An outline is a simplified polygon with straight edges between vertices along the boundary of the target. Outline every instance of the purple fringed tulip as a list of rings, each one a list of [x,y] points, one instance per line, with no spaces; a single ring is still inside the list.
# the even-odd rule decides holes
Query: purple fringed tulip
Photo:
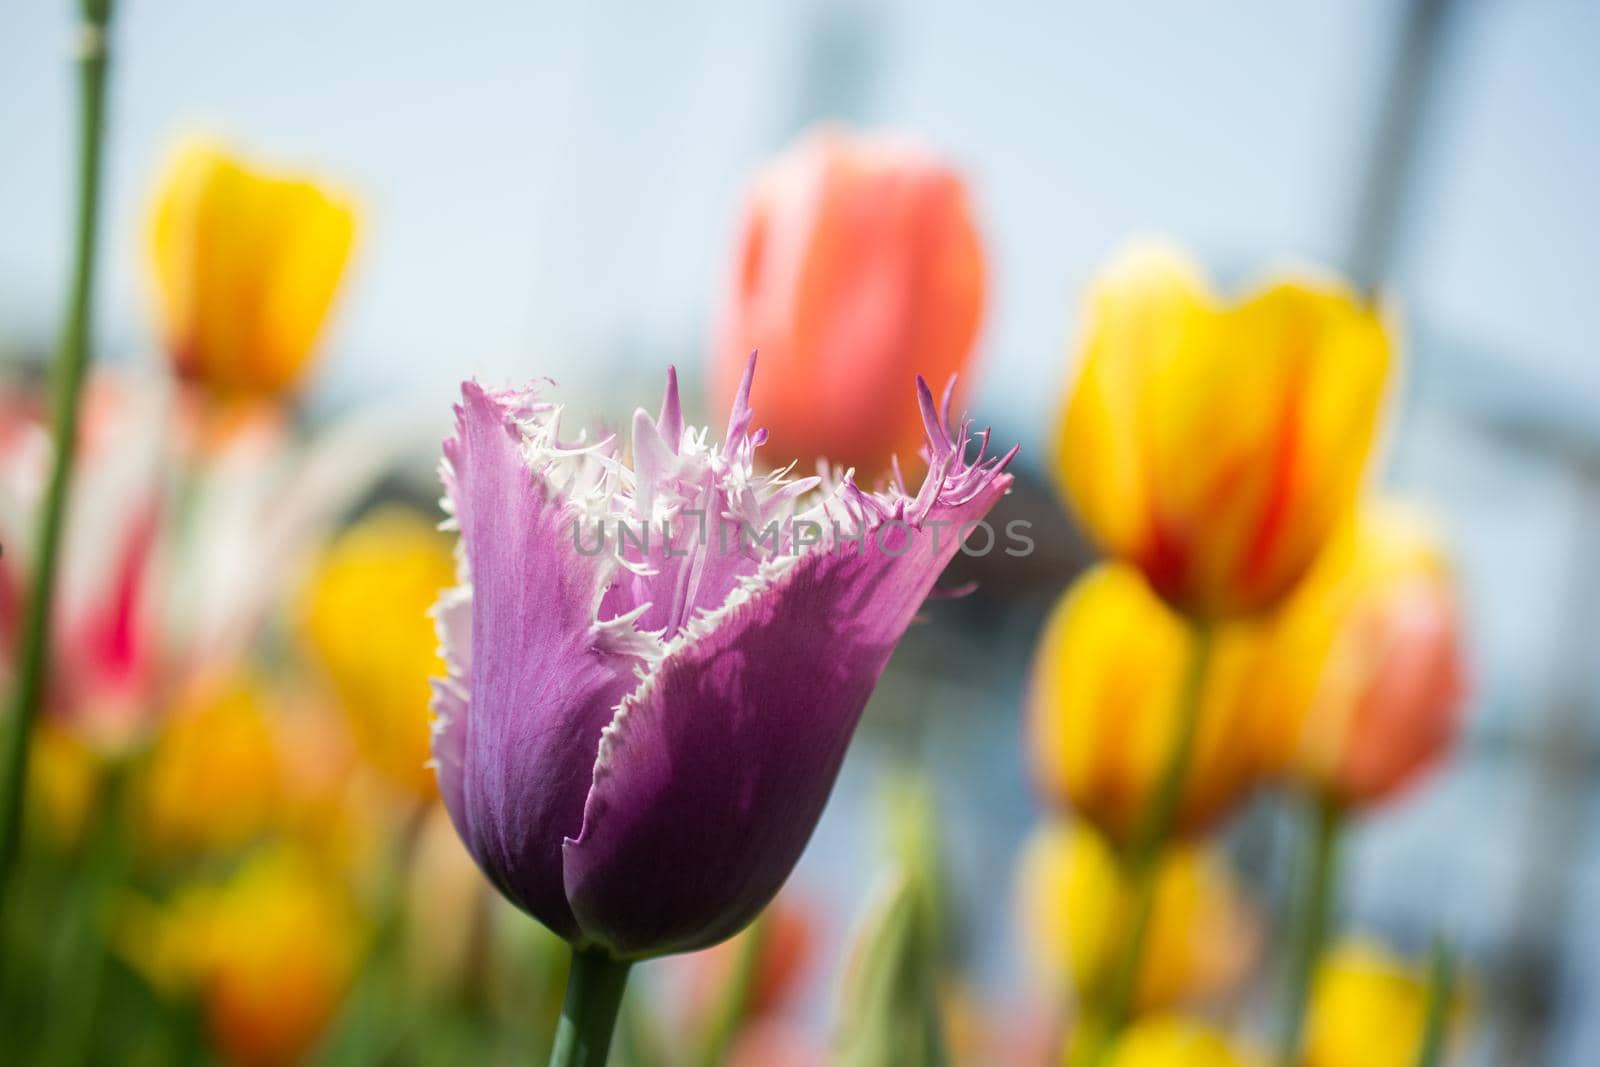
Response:
[[[988,434],[954,427],[918,378],[930,470],[915,496],[896,481],[882,492],[752,469],[764,432],[750,433],[752,358],[720,446],[702,429],[684,427],[672,371],[659,416],[634,415],[631,468],[613,435],[592,444],[561,438],[562,407],[528,391],[494,391],[466,382],[442,466],[448,506],[461,533],[459,583],[436,608],[449,677],[435,682],[433,747],[440,789],[452,820],[478,864],[503,894],[576,947],[623,960],[703,948],[734,934],[757,915],[785,881],[818,820],[863,707],[898,640],[958,545],[1010,485],[1006,456],[983,459]]]

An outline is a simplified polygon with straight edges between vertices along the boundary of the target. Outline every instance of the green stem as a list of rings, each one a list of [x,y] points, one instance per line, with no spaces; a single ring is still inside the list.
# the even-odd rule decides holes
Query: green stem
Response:
[[[1342,826],[1342,814],[1338,805],[1329,798],[1323,797],[1316,800],[1308,841],[1308,857],[1299,902],[1290,968],[1287,978],[1286,1011],[1279,1049],[1279,1062],[1286,1067],[1292,1067],[1298,1060],[1305,1016],[1315,976],[1326,942],[1335,881],[1338,837]]]
[[[74,264],[65,323],[54,367],[52,418],[53,464],[38,522],[35,566],[21,635],[10,714],[4,722],[3,781],[0,785],[0,895],[9,885],[20,841],[32,727],[43,698],[49,653],[51,613],[70,473],[74,457],[82,382],[90,359],[89,338],[98,223],[107,57],[107,34],[112,0],[81,0],[81,24],[78,56],[80,111]]]
[[[604,1067],[631,963],[614,959],[602,951],[574,949],[566,994],[550,1061],[550,1067]]]
[[[751,926],[735,947],[737,952],[733,970],[709,1027],[697,1061],[699,1067],[721,1067],[741,1025],[747,1017],[753,1000],[756,981],[767,936],[768,918],[764,912]]]
[[[1143,812],[1124,864],[1134,893],[1134,910],[1107,993],[1083,1045],[1083,1062],[1092,1067],[1101,1063],[1130,1016],[1154,914],[1160,861],[1170,835],[1191,769],[1203,702],[1204,686],[1214,639],[1209,622],[1194,620],[1192,648],[1177,707],[1177,731],[1155,790]]]
[[[1427,1006],[1422,1040],[1417,1062],[1419,1067],[1437,1067],[1443,1058],[1450,1004],[1453,996],[1454,980],[1454,954],[1448,942],[1442,937],[1435,940],[1431,956]]]

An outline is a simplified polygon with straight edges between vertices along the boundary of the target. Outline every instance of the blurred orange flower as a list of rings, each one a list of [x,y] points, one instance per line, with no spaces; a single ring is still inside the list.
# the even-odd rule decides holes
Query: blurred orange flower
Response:
[[[144,838],[159,851],[202,851],[237,848],[263,833],[278,815],[283,798],[280,752],[263,686],[253,678],[237,676],[198,683],[179,701],[173,713],[165,718],[153,745],[143,780],[141,823]]]
[[[1133,910],[1134,892],[1112,848],[1097,832],[1079,822],[1056,822],[1036,829],[1024,853],[1019,878],[1020,911],[1028,949],[1039,972],[1057,990],[1070,984],[1082,1001],[1093,1003],[1110,982]],[[1135,995],[1135,1008],[1142,1013],[1210,999],[1233,989],[1246,976],[1259,950],[1259,928],[1242,890],[1215,850],[1180,844],[1163,855],[1157,876],[1155,909]]]
[[[1100,276],[1088,297],[1079,368],[1057,432],[1056,459],[1059,478],[1083,526],[1107,551],[1138,566],[1161,596],[1187,612],[1204,616],[1236,615],[1271,607],[1301,578],[1357,495],[1376,429],[1392,356],[1390,334],[1378,312],[1330,280],[1278,280],[1235,304],[1219,301],[1191,260],[1167,246],[1139,244],[1123,250]]]
[[[1154,595],[1136,570],[1114,562],[1094,568],[1075,583],[1049,617],[1036,654],[1028,702],[1028,747],[1037,786],[1054,804],[1071,807],[1118,844],[1131,840],[1164,767],[1179,724],[1179,694],[1195,643],[1185,621]],[[1176,815],[1177,833],[1200,831],[1231,809],[1256,780],[1256,759],[1248,740],[1246,711],[1240,696],[1260,641],[1255,628],[1241,624],[1217,632],[1206,674],[1193,759]]]
[[[429,611],[441,590],[455,583],[455,566],[449,539],[417,513],[392,507],[365,518],[338,537],[316,567],[303,597],[303,629],[308,645],[333,686],[360,752],[391,780],[412,794],[429,799],[436,794],[434,775],[429,766],[429,678],[445,673]]]
[[[971,359],[984,299],[983,251],[962,177],[927,150],[905,140],[825,128],[813,131],[770,164],[755,180],[740,232],[729,290],[725,299],[712,379],[715,407],[725,411],[739,384],[750,350],[760,350],[761,368],[750,400],[771,435],[766,454],[779,464],[797,458],[806,472],[822,456],[871,476],[882,472],[891,454],[913,464],[924,437],[917,407],[896,402],[919,372],[937,389]]]
[[[215,144],[193,140],[176,153],[160,183],[151,212],[149,248],[160,322],[167,351],[178,375],[222,399],[279,397],[292,391],[302,379],[343,274],[355,234],[355,211],[347,198],[305,178],[271,173]]]
[[[361,925],[344,882],[292,844],[276,844],[256,853],[222,882],[190,885],[167,908],[130,907],[122,929],[122,944],[132,963],[161,989],[198,996],[213,1043],[225,1061],[245,1067],[269,1067],[296,1062],[316,1042],[339,1007],[353,979],[362,944]]]
[[[721,1009],[749,938],[758,936],[756,967],[744,1013],[747,1022],[781,1012],[802,986],[816,946],[815,920],[802,901],[785,892],[764,911],[758,923],[718,946],[682,957],[681,965],[687,973],[679,985],[685,993],[686,1031],[703,1034],[716,1022],[715,1014]]]
[[[1457,733],[1465,673],[1459,610],[1452,577],[1438,537],[1421,517],[1391,502],[1371,505],[1338,537],[1272,628],[1268,652],[1251,684],[1254,721],[1267,767],[1294,778],[1342,805],[1370,804],[1395,794],[1446,751]]]

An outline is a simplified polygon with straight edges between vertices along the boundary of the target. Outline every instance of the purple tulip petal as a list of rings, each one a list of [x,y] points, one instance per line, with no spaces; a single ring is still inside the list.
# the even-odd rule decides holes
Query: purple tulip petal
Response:
[[[818,514],[835,518],[847,506],[864,542],[826,540],[803,556],[770,562],[715,612],[692,621],[662,660],[622,703],[602,739],[581,833],[565,845],[565,886],[583,934],[624,957],[703,948],[737,932],[768,903],[791,871],[821,814],[857,720],[897,641],[957,548],[960,524],[981,518],[1011,483],[999,470],[1011,457],[968,465],[962,458],[968,437],[951,440],[923,386],[934,469],[918,498],[847,492],[851,505],[825,505]]]
[[[457,410],[457,434],[445,444],[445,483],[465,550],[463,596],[470,590],[471,653],[446,640],[453,674],[466,678],[466,698],[446,679],[434,711],[439,722],[434,749],[444,796],[453,821],[480,866],[505,894],[559,934],[574,939],[580,933],[562,890],[561,840],[579,827],[600,734],[618,701],[636,685],[637,657],[606,650],[594,633],[594,605],[604,580],[605,559],[580,556],[571,545],[577,511],[552,485],[564,453],[555,439],[557,417],[548,420],[544,459],[531,450],[524,434],[531,394],[495,394],[468,382]]]

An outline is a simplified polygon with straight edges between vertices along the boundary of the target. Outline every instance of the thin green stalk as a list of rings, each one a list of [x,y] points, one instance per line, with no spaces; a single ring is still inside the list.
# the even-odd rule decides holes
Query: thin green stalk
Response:
[[[1292,1067],[1298,1060],[1306,1010],[1316,972],[1326,943],[1336,877],[1338,837],[1342,826],[1342,811],[1329,797],[1316,798],[1308,840],[1308,855],[1300,894],[1290,969],[1287,977],[1285,1014],[1279,1049],[1279,1062],[1286,1067]]]
[[[107,60],[107,32],[112,10],[112,0],[81,0],[81,24],[78,56],[80,111],[74,262],[65,321],[53,372],[52,434],[53,464],[38,521],[35,564],[20,640],[13,699],[4,725],[3,782],[0,786],[0,895],[9,887],[21,835],[31,733],[44,694],[57,566],[76,440],[82,383],[91,357],[89,339],[98,226]]]
[[[574,948],[565,999],[550,1060],[550,1067],[604,1067],[608,1054],[631,962],[613,959],[601,950]]]
[[[46,1024],[42,1063],[75,1065],[93,1062],[93,1045],[111,956],[103,935],[108,912],[133,860],[127,800],[134,768],[124,759],[112,760],[105,773],[71,899],[63,906],[61,955],[50,986],[55,990],[70,990],[71,994],[53,998]]]
[[[1204,686],[1214,641],[1209,623],[1195,619],[1190,660],[1178,699],[1176,735],[1159,779],[1137,827],[1125,863],[1134,895],[1133,915],[1108,989],[1084,1042],[1084,1064],[1099,1065],[1130,1016],[1153,918],[1160,861],[1171,832],[1191,769],[1203,702]]]
[[[736,946],[737,954],[732,972],[707,1031],[697,1062],[698,1067],[721,1067],[740,1028],[750,1011],[766,941],[769,920],[764,912],[750,927]]]
[[[1419,1067],[1436,1067],[1442,1060],[1447,1037],[1449,1010],[1453,998],[1455,965],[1453,952],[1448,941],[1441,937],[1435,940],[1431,956],[1427,1006],[1422,1041],[1417,1062]]]

